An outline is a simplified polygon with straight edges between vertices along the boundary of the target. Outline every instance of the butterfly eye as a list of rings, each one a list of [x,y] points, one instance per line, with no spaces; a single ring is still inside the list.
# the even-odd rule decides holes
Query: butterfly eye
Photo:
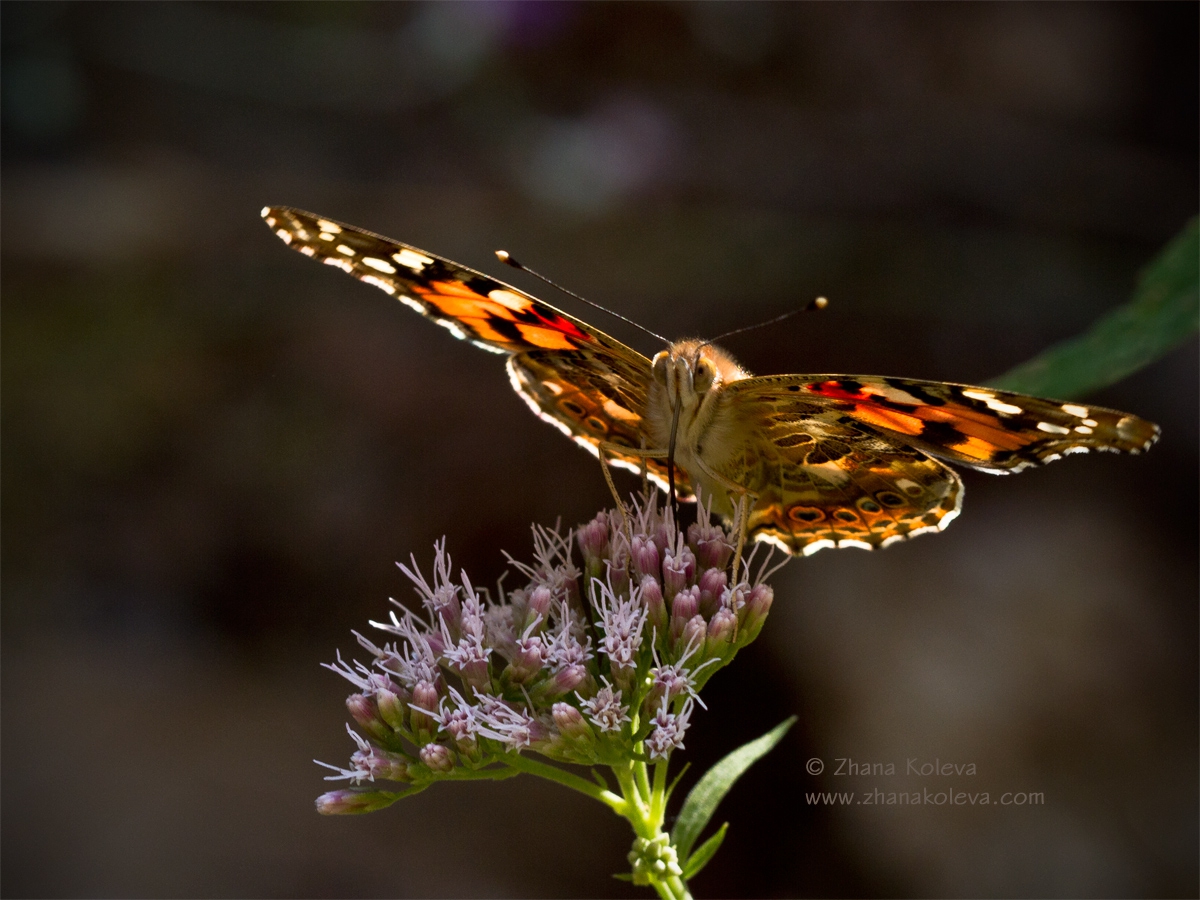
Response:
[[[704,392],[711,388],[714,381],[716,373],[715,368],[711,361],[705,358],[702,358],[697,361],[694,371],[693,380],[694,387],[697,392]]]

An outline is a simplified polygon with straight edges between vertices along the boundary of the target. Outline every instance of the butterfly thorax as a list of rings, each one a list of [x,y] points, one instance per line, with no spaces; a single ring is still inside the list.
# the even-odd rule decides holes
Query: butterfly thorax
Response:
[[[705,476],[706,471],[722,472],[726,462],[738,449],[737,418],[723,389],[733,382],[751,377],[728,353],[711,344],[691,339],[675,342],[655,356],[652,362],[652,377],[648,392],[646,422],[654,445],[663,449],[673,444],[675,452],[674,460],[702,490],[705,495],[714,497],[716,508],[724,512],[725,490]]]

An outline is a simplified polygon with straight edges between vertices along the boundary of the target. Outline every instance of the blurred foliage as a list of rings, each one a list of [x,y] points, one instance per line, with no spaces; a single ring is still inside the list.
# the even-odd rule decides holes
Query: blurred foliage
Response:
[[[1071,400],[1112,384],[1160,358],[1195,332],[1200,324],[1200,219],[1193,219],[1144,270],[1132,300],[1103,317],[1086,333],[1053,346],[1032,359],[990,381],[991,386],[1024,393]]]

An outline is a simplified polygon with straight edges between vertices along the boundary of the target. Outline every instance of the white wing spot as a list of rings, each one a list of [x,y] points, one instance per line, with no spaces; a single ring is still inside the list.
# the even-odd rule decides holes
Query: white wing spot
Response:
[[[1082,418],[1089,417],[1090,411],[1087,407],[1071,404],[1062,404],[1061,409],[1068,414]]]
[[[461,340],[467,340],[469,335],[455,322],[448,319],[439,318],[434,320],[440,325],[450,331],[453,336]]]
[[[400,295],[398,299],[405,305],[422,315],[426,315],[427,313],[426,309],[421,303],[406,295]]]
[[[1089,453],[1091,448],[1081,445],[1076,445],[1064,449],[1063,454],[1065,455],[1083,453]]]
[[[1021,407],[1014,405],[1005,403],[997,399],[987,401],[986,405],[991,409],[998,412],[1010,414],[1018,414],[1024,411]]]
[[[401,265],[419,274],[425,266],[434,262],[431,258],[418,253],[408,248],[405,248],[400,251],[392,255],[392,258]]]
[[[1096,420],[1089,418],[1085,418],[1082,424],[1092,428],[1097,427],[1098,423]]]
[[[333,257],[326,257],[323,261],[324,264],[331,265],[340,269],[348,274],[353,274],[354,270],[352,264],[344,260]]]
[[[317,225],[321,232],[333,234],[341,233],[342,229],[340,226],[332,222],[325,220],[318,220]]]
[[[638,414],[627,409],[611,400],[606,399],[603,405],[606,412],[613,418],[622,421],[637,421],[641,418]]]
[[[543,387],[550,393],[556,396],[561,395],[563,391],[563,389],[561,385],[555,382],[548,380],[543,380],[542,383]]]
[[[764,533],[756,536],[755,540],[760,543],[765,543],[775,547],[790,555],[792,552],[790,546],[781,539],[774,535]]]
[[[962,395],[969,398],[986,402],[994,399],[995,395],[989,392],[978,390],[962,390]]]
[[[276,232],[277,236],[286,244],[290,244],[292,240],[292,236],[291,233],[284,229],[278,229]]]
[[[382,279],[369,275],[360,276],[360,280],[365,283],[370,284],[379,288],[391,295],[395,295],[396,289],[393,285]]]
[[[297,248],[301,254],[311,257],[316,257],[316,251],[310,246],[302,246]]]
[[[805,546],[802,551],[803,556],[810,556],[823,549],[836,547],[835,541],[827,539],[822,539],[813,542]]]
[[[331,241],[335,239],[335,236],[332,234],[323,232],[319,234],[319,239],[327,241]]]
[[[837,544],[838,549],[855,548],[869,550],[873,549],[872,545],[867,542],[855,539],[842,539]]]
[[[1075,427],[1075,431],[1080,434],[1089,435],[1093,433],[1093,429],[1085,425],[1080,425]]]
[[[266,218],[270,211],[270,207],[264,206],[260,211],[260,216]]]
[[[519,311],[525,309],[528,305],[528,301],[524,298],[512,291],[503,289],[498,289],[489,292],[488,298],[506,307],[515,311]]]
[[[1044,422],[1040,422],[1036,425],[1037,429],[1047,433],[1064,435],[1070,433],[1070,429],[1050,423]]]
[[[356,251],[344,244],[338,244],[335,249],[344,255],[352,257],[356,255]]]
[[[386,274],[395,274],[396,269],[385,261],[372,257],[363,257],[362,262],[369,267]]]

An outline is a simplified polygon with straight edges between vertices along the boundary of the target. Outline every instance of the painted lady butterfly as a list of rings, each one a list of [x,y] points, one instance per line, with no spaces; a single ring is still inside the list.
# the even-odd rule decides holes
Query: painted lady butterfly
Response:
[[[1122,412],[966,385],[874,376],[818,375],[751,376],[715,345],[696,340],[675,341],[651,360],[587,324],[500,281],[416,248],[296,209],[267,206],[261,214],[278,236],[294,249],[379,288],[445,328],[484,349],[506,355],[512,386],[536,414],[610,464],[646,474],[665,490],[671,472],[668,447],[679,470],[674,486],[685,499],[697,488],[728,518],[743,501],[749,509],[747,536],[804,556],[828,547],[882,548],[910,536],[943,530],[960,512],[963,487],[958,475],[939,460],[1001,475],[1091,450],[1137,453],[1149,448],[1159,436],[1158,426]]]

